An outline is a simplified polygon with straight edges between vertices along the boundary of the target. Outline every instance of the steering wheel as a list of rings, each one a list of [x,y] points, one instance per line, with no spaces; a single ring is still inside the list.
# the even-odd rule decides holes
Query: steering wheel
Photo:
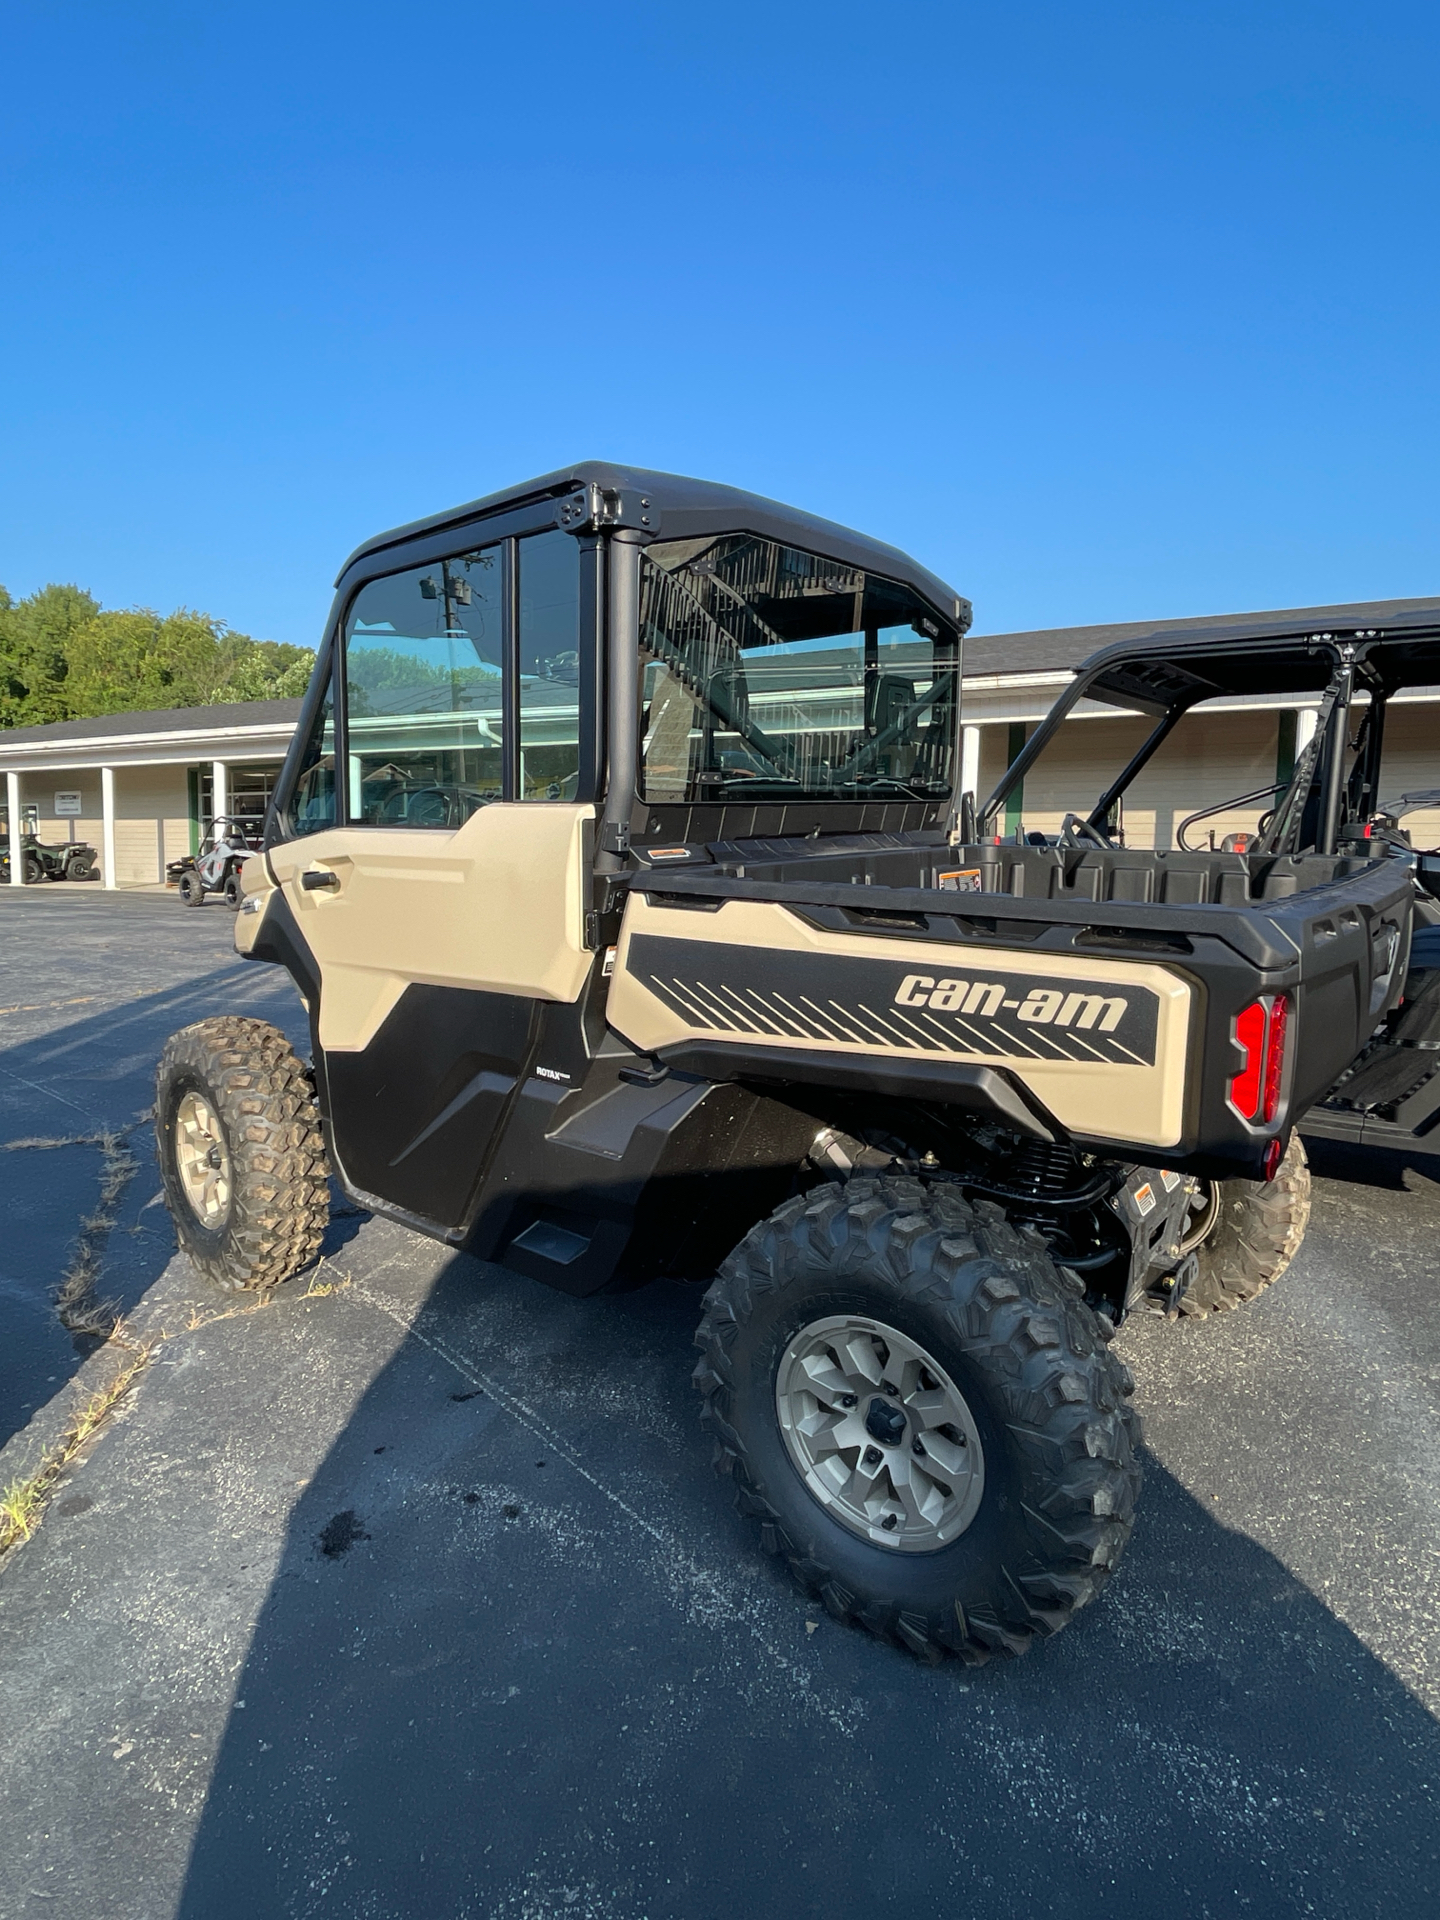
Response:
[[[452,803],[450,794],[441,788],[429,788],[412,794],[405,815],[406,823],[421,826],[433,826],[448,827],[451,823]]]
[[[1082,839],[1087,838],[1098,848],[1104,850],[1114,850],[1114,842],[1098,827],[1086,818],[1071,812],[1065,814],[1058,839],[1060,844],[1078,848],[1082,843]]]

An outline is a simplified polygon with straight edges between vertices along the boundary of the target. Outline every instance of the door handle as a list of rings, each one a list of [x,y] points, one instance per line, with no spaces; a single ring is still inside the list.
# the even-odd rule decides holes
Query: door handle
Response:
[[[339,875],[331,871],[320,869],[306,870],[301,875],[301,886],[306,891],[329,890],[339,891],[342,883]]]

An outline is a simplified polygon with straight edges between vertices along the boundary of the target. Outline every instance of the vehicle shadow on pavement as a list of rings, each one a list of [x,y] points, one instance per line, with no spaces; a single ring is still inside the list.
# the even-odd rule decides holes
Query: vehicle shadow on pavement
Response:
[[[437,1277],[415,1313],[376,1261],[332,1301],[334,1337],[414,1314],[293,1510],[285,1550],[240,1673],[178,1909],[184,1920],[270,1915],[714,1917],[872,1913],[999,1915],[1429,1915],[1437,1910],[1439,1726],[1359,1640],[1269,1552],[1224,1525],[1152,1459],[1136,1537],[1111,1589],[1062,1636],[1020,1662],[930,1670],[829,1619],[757,1550],[712,1473],[688,1377],[699,1292],[679,1284],[578,1302],[460,1256],[436,1255]]]
[[[0,1216],[6,1224],[0,1247],[0,1447],[66,1386],[99,1343],[92,1335],[69,1333],[57,1314],[55,1292],[74,1263],[83,1232],[99,1259],[95,1298],[125,1314],[132,1312],[175,1254],[175,1234],[159,1197],[160,1181],[148,1112],[153,1097],[154,1065],[170,1031],[220,1011],[250,1013],[278,1024],[308,1051],[304,1013],[287,978],[230,963],[177,986],[137,996],[84,1018],[71,1020],[0,1051]],[[112,1225],[97,1232],[86,1228],[96,1214],[102,1179],[117,1155],[134,1169],[122,1174]],[[343,1219],[335,1221],[331,1246],[352,1230]],[[116,1140],[108,1167],[101,1138]]]

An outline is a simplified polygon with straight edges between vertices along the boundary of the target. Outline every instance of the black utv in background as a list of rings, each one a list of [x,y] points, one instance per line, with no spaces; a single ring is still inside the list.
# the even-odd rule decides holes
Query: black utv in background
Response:
[[[1092,852],[1059,887],[1092,887],[1109,899],[1191,899],[1197,859],[1215,867],[1214,898],[1285,898],[1312,884],[1317,861],[1382,862],[1411,881],[1414,911],[1413,939],[1394,954],[1389,992],[1364,1014],[1375,1016],[1365,1048],[1298,1118],[1302,1132],[1317,1137],[1440,1152],[1440,848],[1415,847],[1403,821],[1419,809],[1440,806],[1437,790],[1383,797],[1382,772],[1388,704],[1407,689],[1440,683],[1440,605],[1393,612],[1385,629],[1350,630],[1310,613],[1307,629],[1292,630],[1261,619],[1224,627],[1154,634],[1142,644],[1111,647],[1085,663],[979,814],[981,832],[991,826],[1083,700],[1150,714],[1155,724],[1138,751],[1084,815],[1071,815],[1057,844]],[[1126,795],[1183,716],[1208,701],[1249,694],[1321,700],[1317,730],[1287,781],[1214,804],[1180,821],[1173,854],[1132,853],[1115,843]],[[1227,862],[1189,848],[1188,837],[1207,818],[1251,806],[1263,807],[1255,832],[1228,837],[1245,845]],[[1363,931],[1343,913],[1318,930],[1323,943],[1336,946]],[[1025,854],[1044,892],[1051,884],[1059,852]],[[1350,1005],[1342,991],[1344,1035],[1333,1057],[1338,1064],[1354,1031]],[[1367,934],[1390,942],[1394,930],[1380,921]],[[1027,847],[1052,846],[1042,835],[1020,835]]]
[[[695,1379],[716,1457],[760,1539],[831,1612],[926,1658],[1020,1653],[1098,1595],[1130,1534],[1140,1481],[1132,1380],[1109,1344],[1128,1312],[1203,1313],[1247,1299],[1282,1270],[1303,1236],[1310,1195],[1295,1123],[1352,1063],[1402,990],[1413,912],[1409,867],[1347,826],[1348,740],[1335,719],[1277,807],[1264,852],[1148,853],[1111,844],[1108,795],[1050,842],[1000,845],[957,784],[964,599],[900,551],[772,501],[679,477],[586,463],[376,538],[349,559],[236,924],[239,951],[290,971],[311,1018],[309,1062],[263,1021],[221,1016],[173,1035],[159,1063],[155,1126],[168,1204],[196,1269],[227,1288],[273,1287],[317,1256],[332,1172],[356,1204],[578,1296],[666,1275],[703,1284]],[[1088,675],[1090,695],[1153,713],[1157,732],[1276,645],[1239,634],[1203,659],[1113,658]],[[1366,658],[1345,636],[1295,636],[1290,650],[1344,714]]]

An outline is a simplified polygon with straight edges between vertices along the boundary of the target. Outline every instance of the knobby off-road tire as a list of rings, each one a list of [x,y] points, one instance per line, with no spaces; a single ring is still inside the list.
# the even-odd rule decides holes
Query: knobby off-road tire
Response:
[[[232,873],[226,878],[223,889],[223,896],[226,906],[233,911],[238,911],[243,898],[243,889],[238,874]]]
[[[318,1255],[329,1212],[326,1155],[311,1077],[282,1034],[261,1020],[228,1015],[204,1021],[174,1034],[166,1043],[157,1069],[156,1139],[166,1198],[181,1246],[201,1275],[223,1290],[263,1290],[293,1276]]]
[[[205,905],[205,894],[203,884],[198,873],[193,871],[187,871],[181,875],[178,884],[179,895],[183,903],[189,907],[199,907]]]
[[[1127,1403],[1134,1382],[1106,1345],[1095,1317],[1071,1291],[1038,1241],[1010,1227],[999,1207],[906,1177],[882,1176],[826,1185],[785,1203],[730,1255],[706,1296],[694,1381],[704,1397],[703,1422],[716,1436],[715,1465],[736,1481],[738,1509],[757,1520],[762,1548],[785,1558],[797,1579],[836,1616],[931,1661],[951,1652],[974,1664],[994,1654],[1019,1654],[1063,1625],[1102,1589],[1130,1534],[1140,1482],[1138,1417]],[[876,1543],[837,1518],[808,1487],[777,1412],[777,1376],[815,1325],[844,1316],[870,1317],[931,1357],[961,1397],[983,1456],[983,1493],[957,1538],[908,1551]],[[870,1417],[883,1423],[893,1416],[872,1401]]]
[[[1217,1183],[1215,1222],[1196,1251],[1200,1274],[1180,1299],[1181,1316],[1199,1317],[1235,1309],[1250,1302],[1284,1273],[1303,1242],[1311,1209],[1311,1185],[1307,1159],[1299,1135],[1294,1134],[1274,1180],[1268,1183],[1237,1179]]]

